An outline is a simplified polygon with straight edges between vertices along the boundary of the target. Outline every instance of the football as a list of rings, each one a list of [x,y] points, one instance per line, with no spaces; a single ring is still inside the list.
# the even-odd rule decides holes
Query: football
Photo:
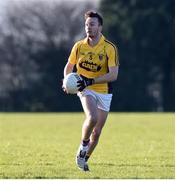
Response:
[[[67,93],[72,94],[76,94],[78,92],[77,81],[82,80],[82,78],[76,73],[69,73],[63,80],[63,87],[66,89]]]

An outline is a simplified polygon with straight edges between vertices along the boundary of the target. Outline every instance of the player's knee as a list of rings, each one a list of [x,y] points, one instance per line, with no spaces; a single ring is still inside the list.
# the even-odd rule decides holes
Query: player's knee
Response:
[[[97,122],[97,115],[94,113],[90,114],[89,114],[87,118],[90,124],[95,125]]]

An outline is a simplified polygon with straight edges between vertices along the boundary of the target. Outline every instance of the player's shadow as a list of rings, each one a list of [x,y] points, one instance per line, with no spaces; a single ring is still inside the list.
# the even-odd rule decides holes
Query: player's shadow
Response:
[[[91,163],[96,166],[96,165],[100,166],[98,165],[105,166],[119,166],[117,164],[111,163]]]
[[[153,165],[145,164],[121,164],[107,163],[93,163],[93,165],[97,166],[101,165],[99,166],[109,167],[110,165],[110,167],[114,166],[119,167],[147,167],[151,168],[152,166]],[[171,167],[175,167],[173,166],[171,165]]]

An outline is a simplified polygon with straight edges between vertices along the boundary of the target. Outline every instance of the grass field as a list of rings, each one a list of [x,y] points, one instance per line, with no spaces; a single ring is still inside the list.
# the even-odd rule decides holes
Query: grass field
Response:
[[[98,146],[89,162],[91,171],[87,173],[80,171],[75,164],[75,155],[79,144],[81,133],[81,126],[83,122],[84,115],[81,113],[56,113],[58,114],[46,113],[29,114],[21,113],[0,113],[0,178],[60,178],[69,178],[73,179],[88,178],[138,178],[175,178],[175,114],[167,113],[111,113],[105,126]]]

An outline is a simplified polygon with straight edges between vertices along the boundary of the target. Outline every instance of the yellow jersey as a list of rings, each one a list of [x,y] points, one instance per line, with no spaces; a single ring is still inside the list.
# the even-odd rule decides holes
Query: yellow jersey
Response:
[[[88,78],[95,78],[103,75],[109,72],[109,67],[119,66],[118,53],[118,51],[115,45],[109,41],[102,35],[100,39],[100,40],[96,46],[92,47],[89,45],[86,38],[75,43],[73,47],[68,61],[72,64],[75,65],[77,73],[82,75]],[[93,90],[100,93],[111,93],[111,83],[103,83],[101,84],[94,84],[90,86],[87,87],[87,89]]]

